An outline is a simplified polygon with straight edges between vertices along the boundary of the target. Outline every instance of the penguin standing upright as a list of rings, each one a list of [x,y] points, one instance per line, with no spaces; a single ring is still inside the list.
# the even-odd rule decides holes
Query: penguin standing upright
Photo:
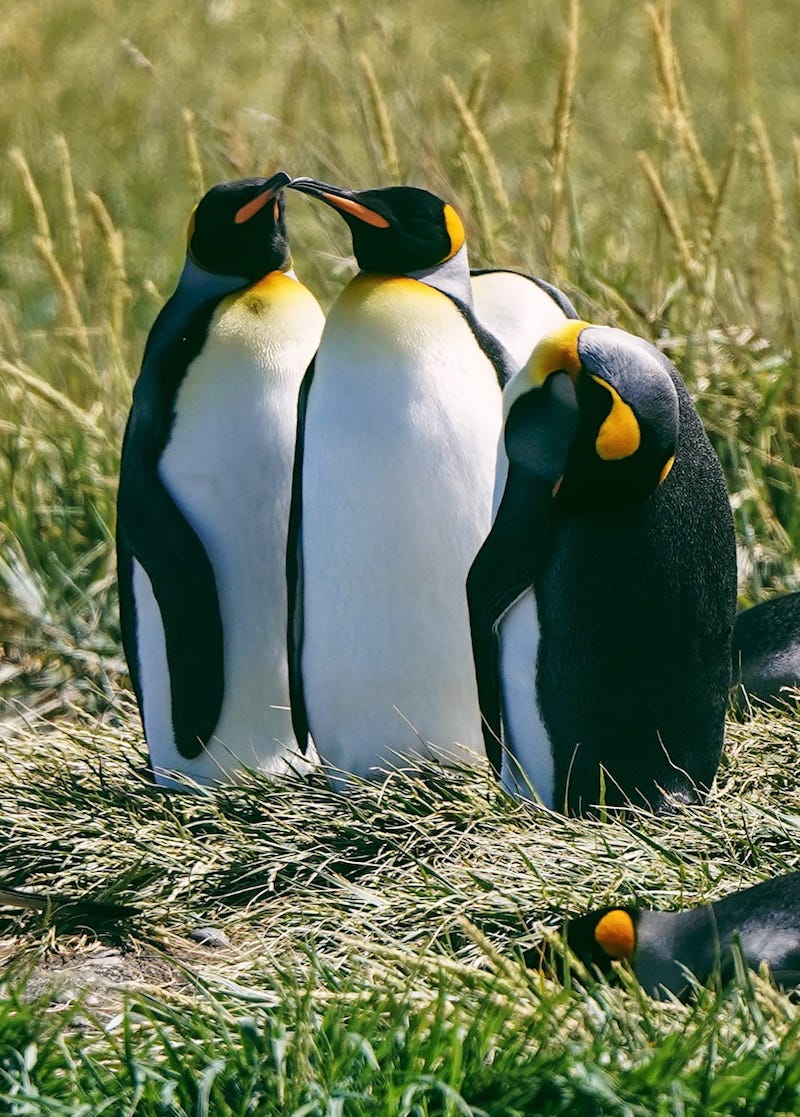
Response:
[[[721,469],[679,374],[655,347],[620,330],[571,321],[539,343],[528,364],[506,387],[504,440],[509,462],[508,476],[494,525],[469,574],[468,587],[473,643],[487,750],[506,787],[524,795],[534,790],[546,805],[581,813],[602,801],[609,805],[643,801],[658,809],[666,794],[691,799],[710,786],[720,758],[730,674],[730,642],[736,598],[736,566],[732,518]],[[536,596],[526,643],[517,630],[511,650],[505,647],[504,621],[515,602],[533,586]]]
[[[170,784],[163,771],[177,770],[202,783],[233,776],[242,765],[268,771],[284,769],[296,750],[291,727],[286,656],[286,594],[284,569],[299,384],[321,336],[324,317],[316,300],[293,274],[286,233],[283,190],[290,177],[280,172],[269,179],[255,178],[215,186],[201,201],[190,219],[186,261],[176,289],[158,316],[148,339],[123,444],[118,500],[117,550],[123,643],[157,780]]]
[[[316,358],[302,387],[287,569],[290,603],[290,664],[294,725],[300,742],[310,730],[321,757],[336,767],[361,775],[410,755],[467,760],[481,749],[481,731],[464,587],[467,570],[490,525],[495,460],[502,412],[500,382],[510,374],[510,357],[473,315],[463,224],[453,207],[423,189],[401,187],[353,192],[302,178],[291,187],[326,202],[348,221],[360,270],[332,306]]]
[[[691,910],[674,912],[608,907],[566,920],[564,939],[581,964],[609,975],[614,961],[629,963],[639,983],[654,997],[667,992],[684,997],[691,991],[686,971],[702,984],[715,975],[725,982],[735,976],[735,951],[737,947],[746,966],[756,969],[766,962],[777,984],[788,989],[800,984],[800,872],[784,874]]]

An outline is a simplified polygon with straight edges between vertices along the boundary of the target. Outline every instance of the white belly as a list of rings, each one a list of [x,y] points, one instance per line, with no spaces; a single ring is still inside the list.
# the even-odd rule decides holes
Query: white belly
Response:
[[[303,540],[305,585],[303,679],[311,731],[321,755],[331,764],[360,774],[413,754],[465,760],[483,751],[465,591],[466,573],[490,526],[495,453],[501,418],[501,397],[494,371],[452,303],[439,293],[409,280],[373,281],[358,278],[332,309],[321,345],[306,418],[303,488]]]
[[[223,705],[213,736],[202,755],[189,761],[177,752],[171,725],[169,687],[161,619],[147,577],[138,565],[134,573],[145,727],[153,767],[184,772],[204,783],[232,776],[242,764],[263,771],[279,771],[298,764],[291,724],[286,653],[287,605],[285,579],[285,555],[295,436],[298,387],[321,334],[323,316],[314,298],[299,284],[281,275],[221,305],[203,351],[189,368],[177,396],[173,429],[159,466],[161,479],[200,538],[214,569],[223,627],[225,681]]]
[[[523,594],[502,617],[499,626],[501,691],[503,723],[503,751],[500,781],[508,791],[525,798],[537,796],[546,807],[554,807],[554,769],[551,745],[539,712],[535,682],[540,633],[535,592],[532,588]]]

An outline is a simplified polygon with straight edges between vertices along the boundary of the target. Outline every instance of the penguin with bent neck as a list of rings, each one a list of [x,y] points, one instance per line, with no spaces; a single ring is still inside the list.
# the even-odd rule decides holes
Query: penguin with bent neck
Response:
[[[736,565],[732,518],[721,468],[678,372],[655,347],[622,331],[572,320],[541,340],[526,367],[505,388],[504,443],[509,465],[494,525],[470,571],[467,588],[487,754],[507,789],[528,798],[538,796],[546,806],[576,813],[632,802],[662,809],[673,798],[691,800],[702,796],[714,778],[722,746],[730,671],[730,644],[736,597]]]

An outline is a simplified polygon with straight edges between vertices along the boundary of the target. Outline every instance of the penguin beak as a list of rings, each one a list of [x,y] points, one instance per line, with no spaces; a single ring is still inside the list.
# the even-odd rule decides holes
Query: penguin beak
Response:
[[[377,228],[388,228],[391,224],[384,216],[360,202],[357,194],[319,181],[307,178],[296,178],[289,183],[289,187],[319,199],[346,216],[352,217],[364,223]]]
[[[264,190],[248,202],[237,211],[234,220],[236,224],[242,224],[248,221],[264,208],[274,197],[292,181],[289,175],[282,171],[263,181]]]

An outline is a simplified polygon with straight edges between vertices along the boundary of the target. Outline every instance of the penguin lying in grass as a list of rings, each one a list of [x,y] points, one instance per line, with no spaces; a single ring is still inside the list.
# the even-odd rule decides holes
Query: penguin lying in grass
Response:
[[[793,700],[792,691],[800,688],[800,593],[790,593],[775,598],[748,609],[738,615],[734,626],[732,648],[733,686],[744,691],[744,695],[734,693],[734,700],[740,708],[747,697],[781,706]]]
[[[686,971],[702,985],[715,976],[727,983],[735,974],[737,948],[746,967],[757,969],[766,962],[778,987],[791,988],[800,984],[800,873],[792,872],[728,895],[715,902],[684,911],[671,912],[638,910],[633,908],[605,908],[567,920],[563,937],[568,948],[587,969],[610,975],[614,962],[627,962],[639,983],[652,997],[667,992],[685,998],[692,988]],[[563,976],[563,964],[557,963],[556,967]],[[539,965],[539,960],[531,957],[531,964]]]
[[[494,524],[470,571],[467,586],[474,654],[487,754],[506,788],[524,796],[536,795],[549,807],[582,814],[601,802],[614,807],[631,801],[661,808],[670,796],[689,801],[701,795],[714,778],[721,750],[730,676],[730,643],[736,596],[736,566],[732,518],[721,468],[678,372],[655,347],[622,331],[571,320],[540,342],[527,365],[504,390],[507,475]]]
[[[286,593],[284,572],[298,389],[321,336],[324,318],[317,301],[293,274],[285,224],[283,189],[290,180],[282,171],[268,179],[256,178],[216,185],[200,202],[190,220],[185,264],[175,291],[161,311],[148,339],[123,443],[118,500],[117,551],[123,643],[157,781],[171,784],[164,771],[177,770],[204,784],[233,776],[242,765],[265,771],[283,770],[295,763],[296,747],[291,728],[286,651]]]
[[[301,744],[310,732],[322,758],[338,768],[364,776],[413,754],[447,760],[468,759],[483,749],[464,588],[467,571],[490,526],[496,452],[502,417],[501,386],[514,370],[508,352],[481,324],[474,313],[464,227],[454,207],[425,190],[405,186],[354,192],[309,179],[295,179],[290,186],[332,207],[347,222],[360,271],[332,305],[318,350],[301,390],[287,570],[290,607],[289,652],[293,721]]]

